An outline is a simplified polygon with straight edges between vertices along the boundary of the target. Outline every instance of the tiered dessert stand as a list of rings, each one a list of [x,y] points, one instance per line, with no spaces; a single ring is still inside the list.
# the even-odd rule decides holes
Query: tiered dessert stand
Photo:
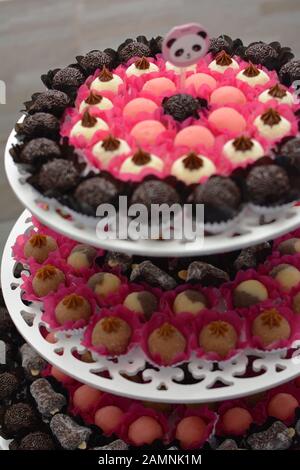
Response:
[[[16,141],[14,130],[8,140],[5,155],[5,162],[8,179],[17,196],[27,208],[17,221],[9,236],[3,255],[1,273],[3,294],[12,319],[21,334],[46,360],[77,380],[108,392],[140,400],[175,403],[199,403],[216,402],[253,394],[288,381],[298,375],[300,370],[300,340],[295,341],[288,353],[281,351],[266,352],[247,349],[233,359],[215,364],[192,356],[188,363],[167,367],[160,367],[152,363],[138,347],[127,354],[113,359],[94,355],[94,363],[84,363],[75,357],[74,352],[84,353],[84,347],[80,345],[81,334],[67,339],[62,332],[58,337],[58,342],[54,344],[47,343],[41,333],[41,303],[35,302],[28,306],[23,303],[21,297],[21,279],[14,276],[15,263],[11,248],[19,234],[24,233],[31,225],[31,214],[35,215],[41,222],[61,233],[80,242],[108,249],[133,254],[152,256],[189,256],[228,252],[275,238],[300,226],[300,206],[295,206],[288,208],[274,220],[265,220],[263,226],[258,216],[245,212],[236,227],[227,233],[206,237],[202,246],[197,242],[163,241],[144,241],[134,242],[127,240],[104,241],[96,238],[95,227],[89,223],[79,223],[66,208],[59,207],[56,203],[40,204],[38,193],[29,185],[23,183],[16,165],[12,161],[8,151]],[[145,383],[137,383],[127,378],[141,371]]]

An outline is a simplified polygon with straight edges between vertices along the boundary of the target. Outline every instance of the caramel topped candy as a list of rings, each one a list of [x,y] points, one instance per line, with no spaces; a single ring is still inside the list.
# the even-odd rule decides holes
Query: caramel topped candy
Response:
[[[92,335],[91,341],[93,346],[101,346],[105,348],[110,354],[115,355],[123,354],[126,350],[128,346],[132,334],[132,330],[129,324],[121,318],[113,316],[109,316],[101,319],[95,326],[93,330]]]
[[[133,292],[129,294],[124,300],[123,305],[130,310],[134,312],[143,314],[146,319],[150,319],[153,313],[157,310],[158,304],[156,297],[150,292],[144,290],[144,291]]]
[[[97,254],[97,250],[90,246],[81,244],[77,244],[72,250],[69,256],[68,255],[67,263],[75,269],[78,270],[85,268],[89,268],[92,266]]]
[[[51,292],[57,291],[58,287],[65,282],[65,276],[63,272],[59,269],[52,265],[46,265],[38,269],[32,281],[32,286],[35,294],[39,297],[43,297],[47,295]]]
[[[252,279],[241,282],[234,290],[233,293],[233,304],[235,308],[247,308],[260,302],[264,301],[268,299],[268,292],[266,288],[262,282]]]
[[[216,320],[207,324],[201,331],[199,337],[199,345],[203,348],[205,352],[214,352],[222,357],[226,357],[228,353],[236,347],[238,337],[235,328],[229,323],[225,321],[220,320]]]
[[[112,294],[116,293],[119,289],[121,285],[121,281],[118,276],[111,273],[105,272],[100,272],[102,273],[97,273],[90,277],[88,282],[88,286],[95,292],[95,294],[101,298],[104,298]]]
[[[69,321],[88,320],[92,313],[91,306],[87,300],[83,297],[74,293],[66,296],[56,305],[55,311],[55,315],[58,323],[62,325]]]
[[[35,233],[27,241],[24,246],[24,254],[27,260],[28,258],[33,257],[37,263],[43,263],[49,256],[50,252],[55,251],[58,247],[56,242],[53,237],[41,234]]]
[[[280,286],[283,291],[290,291],[292,288],[297,286],[300,282],[300,271],[294,266],[287,263],[283,263],[278,265],[271,270],[270,275],[278,282]]]
[[[168,365],[172,363],[176,357],[178,355],[185,352],[187,344],[186,340],[182,333],[174,326],[168,322],[164,322],[159,328],[153,330],[148,339],[148,346],[151,356],[159,356],[164,364]]]
[[[274,341],[288,340],[291,334],[291,328],[289,322],[274,308],[264,311],[256,317],[252,325],[252,332],[253,336],[259,337],[264,347],[271,345]]]
[[[202,310],[206,308],[208,304],[207,300],[204,295],[200,292],[191,289],[187,289],[179,293],[176,297],[173,304],[173,310],[176,315],[185,312],[190,313],[196,316]]]

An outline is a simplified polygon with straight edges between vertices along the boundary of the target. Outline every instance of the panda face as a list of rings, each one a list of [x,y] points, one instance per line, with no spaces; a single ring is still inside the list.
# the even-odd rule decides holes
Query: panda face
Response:
[[[209,46],[209,41],[208,34],[201,25],[194,23],[175,27],[167,35],[163,43],[163,52],[164,58],[176,66],[182,67],[186,67],[195,63],[206,54]]]

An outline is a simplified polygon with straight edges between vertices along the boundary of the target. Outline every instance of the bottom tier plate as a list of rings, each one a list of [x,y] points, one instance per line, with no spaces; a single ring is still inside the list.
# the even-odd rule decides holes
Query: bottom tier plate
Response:
[[[17,236],[25,232],[31,225],[30,212],[24,211],[11,232],[4,251],[1,270],[3,294],[10,314],[16,326],[27,342],[31,344],[46,360],[77,380],[111,393],[141,400],[178,403],[201,403],[225,400],[256,393],[283,383],[299,375],[300,365],[300,340],[294,343],[289,351],[258,352],[250,349],[244,351],[238,356],[226,362],[214,363],[193,357],[186,363],[171,367],[160,367],[150,362],[141,349],[137,348],[118,358],[108,358],[101,356],[94,356],[95,362],[87,363],[80,361],[73,352],[84,353],[84,348],[80,343],[80,334],[71,338],[60,335],[58,343],[49,344],[44,338],[41,331],[46,326],[41,319],[41,303],[37,302],[27,306],[22,302],[21,279],[14,277],[15,262],[12,256],[11,248]],[[141,373],[144,383],[137,383],[129,378]]]

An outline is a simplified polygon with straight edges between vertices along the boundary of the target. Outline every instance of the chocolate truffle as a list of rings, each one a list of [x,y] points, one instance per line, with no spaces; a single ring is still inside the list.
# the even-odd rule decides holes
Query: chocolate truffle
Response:
[[[178,193],[173,187],[166,183],[162,181],[158,180],[150,180],[141,183],[133,193],[131,200],[131,204],[141,204],[145,205],[148,210],[151,210],[151,204],[166,204],[170,206],[180,202],[180,198]]]
[[[245,53],[245,59],[256,64],[267,65],[270,61],[276,59],[278,56],[278,52],[272,46],[260,41],[261,42],[255,42],[251,44],[246,48]]]
[[[0,401],[10,398],[12,394],[14,394],[17,390],[19,386],[19,382],[17,378],[14,374],[12,374],[9,372],[5,372],[1,374],[0,375]]]
[[[271,270],[270,275],[278,282],[280,286],[283,291],[290,291],[292,288],[297,286],[300,282],[300,272],[295,266],[285,263],[283,263],[276,266]]]
[[[153,286],[161,287],[164,290],[170,290],[176,287],[176,282],[171,276],[148,260],[146,260],[139,264],[134,266],[130,277],[130,281],[135,282],[133,281],[139,280],[144,281]]]
[[[206,308],[208,304],[207,300],[204,295],[200,292],[192,289],[188,289],[179,293],[176,297],[173,304],[173,310],[176,315],[185,312],[190,313],[196,315]]]
[[[285,240],[278,245],[277,248],[281,255],[291,255],[295,254],[300,253],[300,238],[291,238],[286,240]]]
[[[218,286],[223,283],[229,281],[229,277],[228,273],[208,263],[200,261],[193,261],[188,267],[186,277],[186,282],[200,282],[204,286]]]
[[[163,100],[163,105],[164,113],[173,117],[177,121],[181,122],[190,117],[199,118],[199,114],[198,113],[201,108],[205,106],[206,102],[203,100],[197,99],[192,96],[188,94],[176,94]]]
[[[52,85],[54,89],[62,91],[66,93],[73,93],[85,82],[85,77],[81,71],[77,68],[73,67],[67,67],[56,72],[53,78]]]
[[[295,416],[295,412],[299,405],[298,400],[294,396],[289,393],[278,393],[273,396],[269,402],[267,407],[268,415],[274,417],[279,420],[284,421],[293,419]]]
[[[111,434],[120,427],[124,414],[120,407],[109,405],[101,408],[96,412],[94,417],[95,425],[99,427],[105,434]]]
[[[247,308],[260,302],[264,301],[268,299],[268,291],[264,285],[260,281],[253,279],[249,279],[251,280],[246,280],[242,282],[236,286],[233,292],[233,304],[235,308]]]
[[[135,446],[150,445],[156,440],[163,438],[163,430],[160,424],[154,417],[148,416],[141,416],[131,423],[128,428],[128,437]]]
[[[48,90],[41,93],[36,94],[33,98],[33,100],[30,105],[28,109],[29,114],[33,114],[39,112],[49,113],[54,115],[60,117],[64,111],[70,104],[70,100],[67,94],[57,90]]]
[[[300,59],[290,61],[281,67],[279,74],[281,80],[284,85],[288,86],[292,86],[293,82],[300,79]]]
[[[222,51],[224,51],[229,54],[231,53],[232,43],[232,39],[229,37],[225,35],[219,35],[221,36],[217,37],[210,38],[210,42],[209,51],[210,52],[215,55]]]
[[[33,278],[32,283],[32,287],[35,294],[39,297],[43,297],[47,295],[51,292],[57,291],[58,287],[65,282],[65,276],[63,272],[59,269],[54,266],[50,265],[45,265],[38,269]]]
[[[58,247],[56,242],[54,238],[50,236],[41,234],[35,233],[27,240],[24,246],[24,254],[27,260],[28,258],[33,257],[35,261],[39,263],[43,263],[48,257],[51,252],[55,251]]]
[[[43,137],[55,140],[58,140],[59,134],[60,125],[59,121],[56,117],[51,114],[47,113],[40,112],[33,115],[28,115],[20,125],[18,125],[17,130],[18,133],[23,134],[28,138],[34,138]]]
[[[195,416],[189,416],[180,420],[176,428],[175,438],[178,440],[181,448],[190,448],[197,445],[203,440],[206,430],[207,426],[205,422],[201,417]]]
[[[123,354],[126,350],[129,344],[132,333],[132,330],[129,324],[121,318],[112,316],[108,316],[101,319],[95,326],[93,330],[91,339],[92,345],[96,347],[101,346],[105,348],[111,355],[116,355]]]
[[[292,303],[294,313],[299,314],[300,312],[300,291],[293,296]]]
[[[148,321],[156,310],[157,312],[158,302],[155,296],[150,292],[144,290],[144,291],[133,292],[127,295],[123,303],[125,307],[134,312],[143,314]]]
[[[136,57],[147,57],[151,56],[151,51],[148,45],[138,41],[129,41],[120,45],[118,49],[118,52],[120,60],[125,63],[130,59]]]
[[[47,363],[29,344],[25,343],[21,346],[20,351],[22,363],[22,367],[24,368],[27,378],[35,378],[40,375],[45,368]]]
[[[257,205],[266,206],[270,206],[279,204],[284,201],[287,197],[290,187],[288,175],[284,169],[272,164],[268,165],[260,165],[251,169],[246,179],[246,188],[248,197],[251,202]]]
[[[93,409],[98,403],[102,395],[101,391],[91,387],[88,385],[82,385],[76,389],[73,396],[73,405],[77,408],[84,413],[89,411]]]
[[[279,421],[275,421],[270,427],[263,431],[256,433],[251,434],[246,441],[252,450],[284,450],[288,449],[292,445],[293,437],[291,434],[291,429],[287,428],[285,424]]]
[[[81,320],[87,321],[90,317],[92,313],[91,305],[89,303],[85,298],[80,295],[74,293],[66,296],[58,303],[55,309],[55,316],[59,324],[62,325],[67,322],[71,321],[74,322]]]
[[[228,220],[236,216],[239,211],[241,203],[241,193],[234,181],[229,178],[221,176],[213,176],[202,185],[198,185],[195,189],[192,195],[192,199],[195,204],[205,204],[204,213],[205,222],[208,223],[219,222]]]
[[[171,168],[171,174],[181,181],[188,185],[191,184],[199,183],[202,179],[207,178],[216,172],[216,168],[213,162],[208,158],[202,155],[199,155],[194,152],[189,153],[175,160]]]
[[[93,50],[89,52],[84,56],[77,56],[76,58],[80,66],[88,75],[92,75],[97,69],[102,69],[104,66],[110,69],[113,65],[113,59],[112,55],[104,51],[97,50]]]
[[[112,294],[117,293],[121,285],[121,281],[119,277],[111,273],[101,272],[102,273],[97,273],[91,276],[88,281],[88,286],[92,289],[95,294],[101,298],[105,298]]]
[[[33,426],[37,424],[37,419],[32,406],[26,403],[17,403],[10,406],[6,411],[4,415],[4,425],[6,432],[12,436],[20,431],[30,430]]]
[[[185,338],[183,335],[176,327],[169,323],[165,322],[159,327],[153,330],[148,339],[148,346],[149,352],[151,356],[158,356],[164,365],[170,365],[178,355],[184,353],[186,349],[187,343]]]
[[[205,352],[213,352],[217,354],[222,357],[226,357],[231,350],[235,349],[237,343],[238,337],[237,333],[234,327],[229,323],[225,321],[217,320],[209,323],[203,327],[199,335],[199,345],[203,348]]]
[[[67,263],[71,266],[76,270],[79,270],[84,268],[88,268],[92,267],[96,257],[97,253],[96,249],[88,245],[78,244],[72,250],[67,259]]]
[[[52,432],[63,448],[67,450],[86,449],[88,441],[92,433],[92,432],[89,428],[81,426],[75,422],[72,418],[67,415],[61,414],[56,414],[52,419],[50,423],[50,427]]]
[[[35,165],[44,163],[52,159],[61,157],[61,152],[60,148],[57,143],[49,139],[41,137],[41,138],[34,139],[28,142],[23,148],[20,155],[20,159],[23,163]]]
[[[223,430],[225,434],[240,435],[245,434],[248,430],[253,421],[251,414],[244,408],[240,407],[234,407],[227,410],[223,415],[221,419],[222,423]]]
[[[65,396],[59,393],[55,392],[50,383],[44,378],[40,378],[33,382],[30,387],[30,392],[37,405],[38,410],[44,418],[48,418],[60,411],[66,404],[66,400]]]
[[[291,328],[289,322],[274,308],[264,311],[255,318],[252,325],[252,332],[253,336],[259,337],[264,347],[266,347],[270,345],[276,341],[286,340],[290,337],[291,333]]]
[[[43,165],[38,175],[38,184],[44,192],[55,190],[62,192],[68,191],[76,186],[79,182],[80,177],[79,172],[75,166],[73,162],[65,160],[59,159],[55,159]]]
[[[95,216],[98,206],[105,203],[112,203],[116,200],[119,193],[118,188],[114,182],[104,177],[99,176],[90,178],[80,183],[77,188],[75,192],[75,198],[84,212]]]
[[[33,432],[35,433],[30,433],[21,439],[20,444],[18,447],[18,450],[28,451],[35,450],[44,451],[55,450],[55,444],[52,438],[47,434],[43,432]]]

